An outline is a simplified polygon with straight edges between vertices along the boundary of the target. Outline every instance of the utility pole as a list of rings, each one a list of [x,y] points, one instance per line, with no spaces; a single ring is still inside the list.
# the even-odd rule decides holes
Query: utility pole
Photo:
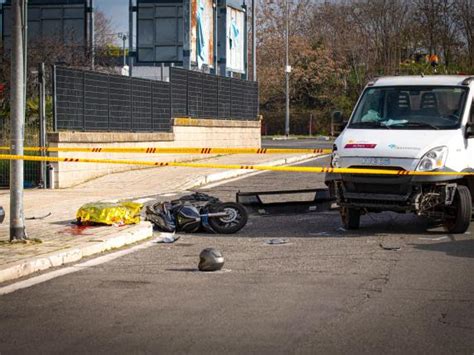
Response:
[[[285,135],[288,139],[290,132],[290,115],[289,84],[289,78],[291,70],[289,63],[289,0],[285,0],[286,8],[286,63],[285,67],[286,89],[286,102],[285,125]]]
[[[252,0],[252,61],[253,75],[252,77],[253,81],[257,81],[257,72],[256,51],[256,0]]]
[[[128,55],[129,61],[128,66],[129,64],[129,74],[132,78],[133,70],[133,62],[134,58],[132,54],[133,53],[133,49],[134,31],[133,33],[134,27],[134,10],[133,1],[129,0],[129,50]]]
[[[27,54],[22,51],[24,50],[22,29],[24,29],[22,21],[26,5],[26,0],[12,0],[12,7],[13,20],[12,37],[11,93],[11,154],[16,155],[23,155],[25,110],[24,83],[24,56]],[[27,239],[24,221],[23,200],[24,168],[24,164],[23,160],[11,160],[10,165],[10,241],[14,241]]]
[[[95,68],[95,25],[94,0],[88,0],[90,1],[89,6],[90,4],[89,12],[90,10],[90,21],[89,25],[90,39],[91,61],[91,69],[94,70]]]

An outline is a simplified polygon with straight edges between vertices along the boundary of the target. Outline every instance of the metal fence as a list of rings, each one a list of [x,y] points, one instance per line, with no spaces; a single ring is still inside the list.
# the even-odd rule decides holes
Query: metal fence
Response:
[[[27,188],[35,187],[39,185],[41,180],[40,167],[40,162],[30,161],[24,161],[24,187]],[[39,143],[39,124],[37,120],[32,120],[25,122],[24,142],[25,146],[37,146]],[[11,146],[10,135],[10,120],[8,116],[0,116],[1,121],[0,130],[0,146]],[[0,187],[5,188],[9,187],[10,179],[10,161],[6,160],[0,160]],[[40,155],[36,152],[25,152],[25,155]],[[2,154],[9,154],[9,151],[3,151]]]
[[[62,130],[101,131],[170,131],[172,117],[183,117],[246,120],[256,120],[258,113],[258,84],[253,82],[222,77],[171,67],[170,82],[158,81],[58,67],[54,71],[54,82],[55,128]]]

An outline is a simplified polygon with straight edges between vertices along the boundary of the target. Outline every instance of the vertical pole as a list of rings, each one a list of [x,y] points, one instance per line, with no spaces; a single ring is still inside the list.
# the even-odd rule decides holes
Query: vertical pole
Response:
[[[214,71],[215,75],[219,75],[218,70],[218,59],[217,61],[218,55],[218,6],[217,1],[214,1],[213,4],[214,12],[213,16],[214,26],[214,32],[213,43],[214,41],[213,50],[213,61]]]
[[[23,43],[23,51],[24,55],[23,60],[24,81],[23,84],[24,106],[25,118],[26,116],[26,110],[27,92],[27,88],[28,66],[28,57],[27,59],[28,48],[27,44],[28,38],[28,0],[25,0],[24,2],[22,14],[22,23],[23,27],[22,31]]]
[[[91,69],[94,70],[95,68],[95,25],[94,4],[94,0],[90,0],[90,36],[91,56]]]
[[[25,112],[24,91],[24,61],[22,29],[22,11],[26,5],[26,0],[12,0],[13,23],[12,36],[12,54],[11,77],[11,122],[12,126],[11,135],[11,154],[18,155],[23,155],[24,115]],[[23,199],[24,162],[21,160],[14,161],[13,159],[10,163],[10,241],[21,240],[27,239],[24,222]]]
[[[46,122],[45,83],[45,67],[44,63],[40,63],[38,68],[39,78],[39,103],[40,133],[40,147],[45,149],[46,145]],[[45,189],[47,188],[46,184],[47,178],[46,161],[41,161],[40,166],[41,186]],[[43,150],[41,150],[41,155],[42,157],[46,156],[46,152]]]
[[[244,10],[244,36],[243,34],[244,40],[244,73],[245,71],[243,78],[247,80],[249,79],[248,64],[249,55],[248,54],[248,8],[244,0],[244,2],[242,6]]]
[[[57,69],[56,65],[53,65],[53,72],[52,79],[53,83],[52,87],[53,93],[53,131],[57,133],[58,128],[57,121]]]
[[[256,0],[252,0],[252,61],[253,75],[252,77],[253,81],[257,81],[257,71],[256,50]]]
[[[183,32],[184,30],[183,43],[183,68],[190,70],[191,68],[191,0],[183,0],[183,21],[184,27]]]
[[[289,65],[289,11],[288,0],[285,1],[286,7],[286,46],[285,44],[286,52],[286,64],[285,68],[286,88],[286,102],[285,125],[285,136],[288,137],[290,132],[289,121],[290,117],[289,98],[289,76],[290,72]]]
[[[125,67],[127,65],[126,56],[126,42],[127,36],[124,34],[122,38],[123,42],[123,66]]]
[[[133,46],[134,26],[134,15],[133,0],[129,0],[129,56],[128,54],[129,60],[129,75],[132,76],[133,60],[133,55],[132,57],[133,50]]]
[[[164,76],[164,64],[162,61],[161,66],[161,81],[165,81]]]

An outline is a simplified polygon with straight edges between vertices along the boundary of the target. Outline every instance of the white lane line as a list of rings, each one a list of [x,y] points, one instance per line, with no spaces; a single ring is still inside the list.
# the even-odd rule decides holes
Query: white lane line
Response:
[[[81,263],[44,274],[6,286],[0,288],[0,296],[12,293],[18,290],[25,289],[44,282],[89,268],[102,264],[103,264],[135,252],[146,249],[152,246],[156,246],[156,239],[143,244],[124,250],[109,254]]]
[[[205,185],[200,188],[203,190],[205,190],[220,186],[228,183],[238,181],[244,179],[261,174],[270,172],[266,171],[262,170],[263,171],[258,171],[246,174],[233,178],[224,180],[209,184],[210,185]],[[330,156],[327,154],[323,155],[309,158],[296,162],[285,165],[286,166],[291,166],[305,163],[309,161],[316,160]]]

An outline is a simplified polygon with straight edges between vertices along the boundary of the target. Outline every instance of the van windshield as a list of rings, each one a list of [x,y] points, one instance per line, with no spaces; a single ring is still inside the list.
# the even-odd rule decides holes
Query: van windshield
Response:
[[[398,86],[394,87],[374,87],[366,89],[350,122],[349,128],[378,129],[454,129],[460,126],[467,95],[467,88],[461,87],[434,86],[422,87],[407,87]]]

